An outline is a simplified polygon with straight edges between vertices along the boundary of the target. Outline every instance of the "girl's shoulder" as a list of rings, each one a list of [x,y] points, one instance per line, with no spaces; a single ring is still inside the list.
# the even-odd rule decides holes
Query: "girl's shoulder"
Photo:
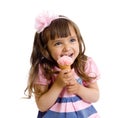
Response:
[[[94,62],[93,58],[89,56],[88,55],[87,60],[88,64],[90,62]]]
[[[98,67],[96,63],[92,57],[87,57],[87,59],[85,67],[85,72],[91,76],[95,76],[95,75],[99,76],[100,74]]]
[[[89,82],[83,82],[84,85],[87,86],[91,83],[97,82],[95,81],[98,80],[100,77],[100,73],[96,63],[93,59],[92,57],[88,57],[87,60],[85,67],[85,71],[89,77],[95,77],[95,79],[91,79],[91,81]]]
[[[35,84],[47,85],[50,84],[51,81],[46,79],[46,78],[43,71],[42,67],[40,65],[39,63],[39,66],[38,75],[35,79]]]

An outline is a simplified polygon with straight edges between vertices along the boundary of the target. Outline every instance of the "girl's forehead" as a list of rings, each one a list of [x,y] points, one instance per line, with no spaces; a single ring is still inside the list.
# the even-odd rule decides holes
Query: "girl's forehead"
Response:
[[[53,40],[56,38],[60,38],[64,37],[71,36],[71,34],[74,30],[75,26],[74,28],[74,24],[70,23],[71,22],[65,19],[58,19],[56,20],[55,21],[51,23],[50,27],[48,28],[49,30],[49,37],[52,41]]]
[[[54,34],[53,32],[54,36],[55,37],[50,39],[52,40],[64,38],[71,37],[76,37],[77,35],[73,26],[71,25],[67,25],[69,26],[62,29],[58,29],[55,33],[53,30]],[[52,36],[51,35],[51,37],[52,37]]]

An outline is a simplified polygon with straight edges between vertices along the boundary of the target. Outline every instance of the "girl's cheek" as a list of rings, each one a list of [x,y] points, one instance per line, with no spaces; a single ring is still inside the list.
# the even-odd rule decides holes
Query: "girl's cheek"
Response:
[[[52,58],[57,61],[60,56],[60,53],[55,51],[54,49],[53,52],[51,54]]]
[[[59,59],[60,55],[61,54],[57,53],[55,55],[55,60],[57,61]]]
[[[52,50],[51,54],[55,61],[56,60],[57,61],[61,55],[62,52],[61,49],[55,49],[53,50]]]

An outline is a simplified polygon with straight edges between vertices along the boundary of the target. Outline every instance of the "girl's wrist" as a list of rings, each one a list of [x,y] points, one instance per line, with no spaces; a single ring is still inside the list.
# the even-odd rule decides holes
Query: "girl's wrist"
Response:
[[[55,80],[54,85],[55,87],[59,89],[63,89],[64,87],[64,86],[56,81]]]
[[[78,82],[78,84],[77,87],[78,85],[77,89],[77,93],[76,93],[79,97],[81,89],[82,84],[81,86]]]

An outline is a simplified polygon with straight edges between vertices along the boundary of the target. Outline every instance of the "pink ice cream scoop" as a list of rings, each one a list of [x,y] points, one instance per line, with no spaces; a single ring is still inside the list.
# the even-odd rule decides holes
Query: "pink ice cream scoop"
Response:
[[[70,69],[73,62],[72,58],[68,56],[64,56],[60,57],[57,61],[57,63],[58,63],[60,68],[63,69]]]

